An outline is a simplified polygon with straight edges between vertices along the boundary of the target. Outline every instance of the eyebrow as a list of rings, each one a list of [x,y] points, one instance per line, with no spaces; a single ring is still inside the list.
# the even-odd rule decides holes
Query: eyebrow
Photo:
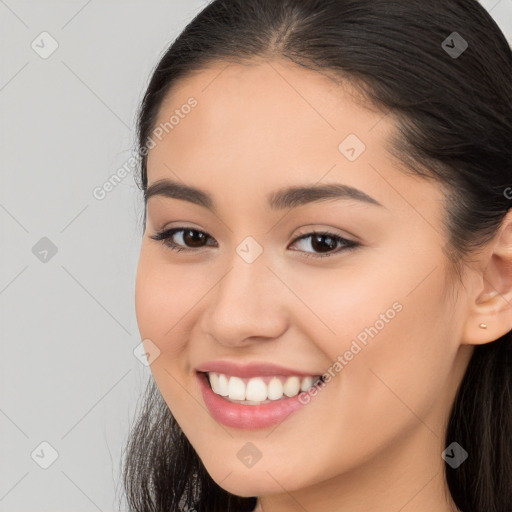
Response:
[[[384,207],[381,203],[361,190],[344,184],[331,183],[329,184],[317,184],[287,187],[270,193],[267,197],[269,207],[273,210],[280,210],[290,208],[294,208],[311,203],[332,199],[339,200],[355,200],[369,204]],[[198,188],[167,179],[161,179],[148,186],[144,194],[146,203],[152,197],[159,196],[183,200],[206,208],[216,213],[217,208],[213,199],[207,192]]]

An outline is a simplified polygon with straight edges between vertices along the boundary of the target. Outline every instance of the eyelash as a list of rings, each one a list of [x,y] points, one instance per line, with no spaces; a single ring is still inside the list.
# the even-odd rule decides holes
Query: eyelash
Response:
[[[309,238],[315,235],[327,236],[331,238],[336,242],[341,242],[345,246],[340,250],[335,251],[325,254],[304,252],[305,257],[321,258],[330,257],[339,253],[353,250],[360,245],[358,242],[352,241],[330,232],[326,231],[313,231],[302,235],[294,239],[293,243]],[[186,227],[176,227],[159,232],[155,235],[149,237],[154,240],[162,241],[164,245],[172,250],[179,252],[183,251],[188,252],[202,249],[202,247],[197,249],[191,248],[184,248],[171,241],[173,235],[178,232],[191,231],[197,233],[202,233],[208,237],[209,235],[203,231]]]

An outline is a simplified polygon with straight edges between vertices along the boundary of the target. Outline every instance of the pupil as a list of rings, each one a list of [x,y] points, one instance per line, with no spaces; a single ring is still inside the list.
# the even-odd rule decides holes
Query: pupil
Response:
[[[327,245],[327,251],[335,248],[336,244],[335,240],[331,237],[327,235],[315,235],[312,240],[312,245],[315,250],[315,251],[322,252],[326,252],[325,249]],[[322,243],[319,241],[323,239],[331,240],[331,244]]]
[[[204,234],[203,233],[192,230],[187,230],[189,231],[184,231],[184,233],[183,237],[186,244],[193,247],[196,246],[200,246],[204,238]]]

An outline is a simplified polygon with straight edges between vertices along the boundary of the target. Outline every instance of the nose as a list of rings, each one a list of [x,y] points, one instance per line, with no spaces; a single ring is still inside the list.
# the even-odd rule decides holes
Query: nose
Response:
[[[285,309],[286,299],[286,288],[271,269],[267,265],[265,259],[261,257],[251,263],[246,262],[236,255],[230,260],[230,266],[223,274],[218,282],[207,296],[208,300],[207,305],[203,312],[202,327],[205,333],[212,336],[217,342],[229,346],[242,346],[280,337],[287,330],[288,316]]]

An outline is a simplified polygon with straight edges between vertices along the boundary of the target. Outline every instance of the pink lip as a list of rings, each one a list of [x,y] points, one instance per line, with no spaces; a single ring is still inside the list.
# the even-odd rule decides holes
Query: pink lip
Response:
[[[258,429],[272,426],[281,422],[291,414],[305,405],[299,401],[300,393],[294,397],[281,399],[270,403],[259,405],[246,405],[229,402],[226,398],[213,392],[207,380],[206,374],[202,373],[196,373],[200,386],[203,398],[207,407],[215,420],[226,426],[243,429]]]
[[[322,374],[316,373],[309,373],[276,365],[269,363],[257,363],[239,364],[227,361],[218,360],[214,361],[206,362],[195,369],[199,372],[213,372],[222,373],[231,376],[236,376],[242,378],[247,378],[261,376],[286,375],[301,376],[316,376]]]

